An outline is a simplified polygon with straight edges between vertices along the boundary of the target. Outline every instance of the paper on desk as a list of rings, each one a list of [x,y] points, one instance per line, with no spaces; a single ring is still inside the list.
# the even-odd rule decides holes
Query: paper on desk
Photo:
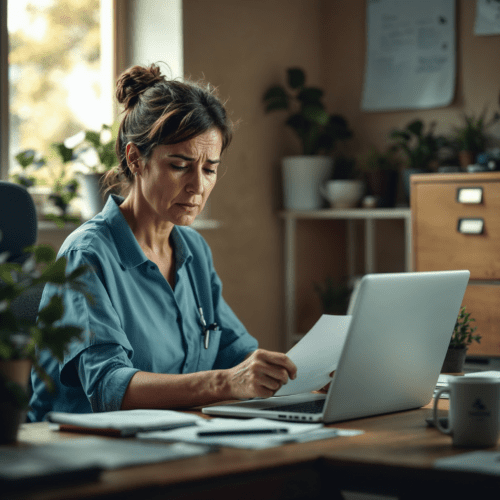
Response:
[[[262,418],[244,419],[214,418],[200,423],[196,426],[168,431],[156,431],[137,434],[138,438],[148,440],[160,440],[169,442],[178,441],[208,445],[253,449],[261,449],[278,446],[289,443],[295,443],[335,437],[342,435],[353,435],[362,431],[355,431],[327,428],[320,423],[302,423],[275,421]],[[211,430],[226,431],[236,431],[246,429],[287,429],[288,433],[280,434],[262,434],[223,436],[198,436],[198,432]]]
[[[291,380],[274,394],[277,396],[282,396],[303,393],[320,389],[330,382],[330,373],[336,369],[342,352],[351,319],[351,315],[337,316],[324,314],[311,329],[287,354],[297,367],[297,376],[296,380]]]
[[[186,426],[193,425],[199,421],[204,419],[197,415],[169,410],[127,410],[123,411],[104,412],[84,414],[80,414],[57,412],[49,412],[46,418],[49,422],[74,426],[91,429],[113,429],[121,432],[122,436],[132,435],[140,431],[144,431],[162,429],[169,429]]]
[[[20,481],[26,481],[34,483],[37,478],[52,478],[56,481],[59,479],[68,481],[69,473],[74,473],[74,480],[82,479],[85,471],[112,469],[184,458],[205,454],[214,451],[214,447],[182,443],[165,444],[145,443],[141,441],[124,439],[108,439],[97,437],[88,437],[65,440],[56,443],[30,447],[14,447],[2,450],[2,460],[0,460],[0,484],[14,484]]]
[[[476,472],[484,474],[495,475],[500,475],[500,453],[492,451],[476,451],[445,458],[439,459],[434,462],[434,468],[440,469]]]

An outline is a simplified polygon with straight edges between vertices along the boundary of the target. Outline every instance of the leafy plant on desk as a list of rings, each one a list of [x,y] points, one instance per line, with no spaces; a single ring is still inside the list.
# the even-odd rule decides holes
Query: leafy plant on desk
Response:
[[[470,313],[466,311],[466,306],[462,306],[458,315],[450,342],[449,347],[453,349],[460,349],[467,348],[474,342],[480,343],[481,338],[481,334],[475,334],[477,327],[470,324],[476,320],[474,318],[470,318]]]
[[[48,349],[55,358],[62,362],[66,349],[70,342],[81,337],[83,329],[77,326],[59,325],[64,313],[64,305],[62,293],[65,289],[71,289],[83,294],[91,302],[92,298],[79,278],[88,270],[88,266],[80,266],[66,275],[66,257],[56,258],[56,253],[49,245],[40,245],[29,248],[27,252],[31,254],[24,263],[10,262],[8,251],[0,255],[0,363],[16,360],[28,360],[50,389],[53,383],[37,360],[36,350]],[[0,401],[8,400],[17,407],[24,408],[27,403],[27,395],[24,388],[19,386],[2,375],[0,379]],[[56,286],[59,292],[52,297],[48,304],[38,311],[38,317],[29,318],[25,313],[26,302],[40,296],[43,288],[47,283]]]

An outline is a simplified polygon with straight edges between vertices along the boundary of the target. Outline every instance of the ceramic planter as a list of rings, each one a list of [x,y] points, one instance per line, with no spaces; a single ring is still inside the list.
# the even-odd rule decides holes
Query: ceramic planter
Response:
[[[294,156],[283,158],[282,163],[283,192],[284,196],[284,208],[287,210],[315,210],[321,208],[323,201],[320,191],[321,185],[331,176],[333,168],[333,158],[325,156]]]
[[[462,373],[463,371],[467,351],[467,347],[459,348],[453,348],[449,347],[443,365],[441,369],[441,373]]]
[[[103,194],[102,184],[101,184],[104,174],[93,173],[87,174],[80,173],[78,176],[78,180],[80,184],[83,202],[82,207],[82,215],[83,219],[90,219],[102,210],[108,196]]]

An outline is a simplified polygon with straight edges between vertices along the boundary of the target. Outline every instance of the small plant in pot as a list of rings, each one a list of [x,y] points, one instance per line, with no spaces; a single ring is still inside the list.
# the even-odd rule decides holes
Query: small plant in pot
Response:
[[[322,202],[318,188],[332,175],[333,161],[331,155],[336,149],[339,142],[353,137],[345,118],[338,114],[329,114],[322,100],[324,92],[320,88],[306,85],[306,73],[300,68],[287,68],[287,86],[275,85],[267,90],[263,97],[266,112],[287,111],[289,115],[284,124],[291,129],[299,140],[301,147],[301,155],[283,158],[283,176],[285,208],[292,209],[315,209],[320,207]]]
[[[84,203],[82,210],[82,215],[85,219],[89,219],[102,210],[105,203],[105,197],[102,192],[102,179],[107,172],[115,167],[118,163],[115,152],[115,146],[119,123],[117,122],[110,126],[103,124],[100,131],[82,131],[60,143],[54,145],[64,162],[72,162],[77,174],[81,189],[81,193]]]
[[[0,253],[0,444],[16,441],[18,427],[24,418],[28,403],[27,387],[31,366],[37,371],[50,389],[52,382],[37,361],[37,350],[48,349],[56,359],[62,361],[67,347],[70,342],[81,337],[82,329],[76,326],[58,325],[58,321],[63,317],[64,311],[62,291],[69,288],[85,295],[88,300],[92,300],[79,278],[87,271],[87,266],[81,266],[66,275],[66,260],[63,256],[57,260],[55,251],[49,245],[39,245],[26,250],[31,254],[24,263],[10,262],[8,252]],[[41,292],[46,284],[51,284],[59,288],[60,294],[54,295],[48,304],[37,312]]]
[[[400,162],[396,157],[392,148],[388,148],[382,151],[373,146],[368,153],[360,158],[358,162],[358,167],[365,177],[368,188],[368,194],[375,198],[377,207],[394,207],[396,203],[397,189],[399,174]]]
[[[487,129],[500,119],[500,115],[496,112],[489,121],[486,121],[486,111],[483,111],[479,117],[472,115],[468,115],[464,113],[462,117],[463,121],[461,126],[454,127],[454,131],[452,139],[452,145],[458,152],[459,161],[461,167],[465,168],[469,165],[475,163],[477,155],[485,151],[487,140]]]
[[[468,348],[474,341],[480,343],[481,335],[476,333],[477,327],[471,325],[476,320],[470,317],[470,313],[466,311],[466,306],[462,306],[458,315],[444,362],[441,371],[443,373],[459,373],[463,372],[464,363]]]
[[[404,128],[400,130],[396,129],[391,131],[390,137],[394,142],[391,147],[392,151],[397,152],[402,152],[406,162],[406,168],[402,171],[404,192],[409,201],[410,183],[410,175],[415,173],[430,172],[438,168],[438,155],[441,149],[449,145],[449,140],[443,136],[435,134],[435,122],[431,123],[426,129],[422,120],[417,119],[411,122]]]

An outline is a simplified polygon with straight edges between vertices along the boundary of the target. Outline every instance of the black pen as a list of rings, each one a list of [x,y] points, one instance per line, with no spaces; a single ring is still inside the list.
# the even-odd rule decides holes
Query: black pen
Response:
[[[222,430],[198,431],[197,436],[200,437],[209,437],[224,436],[247,435],[275,434],[283,434],[288,433],[288,428],[274,428],[272,429],[260,429]]]

